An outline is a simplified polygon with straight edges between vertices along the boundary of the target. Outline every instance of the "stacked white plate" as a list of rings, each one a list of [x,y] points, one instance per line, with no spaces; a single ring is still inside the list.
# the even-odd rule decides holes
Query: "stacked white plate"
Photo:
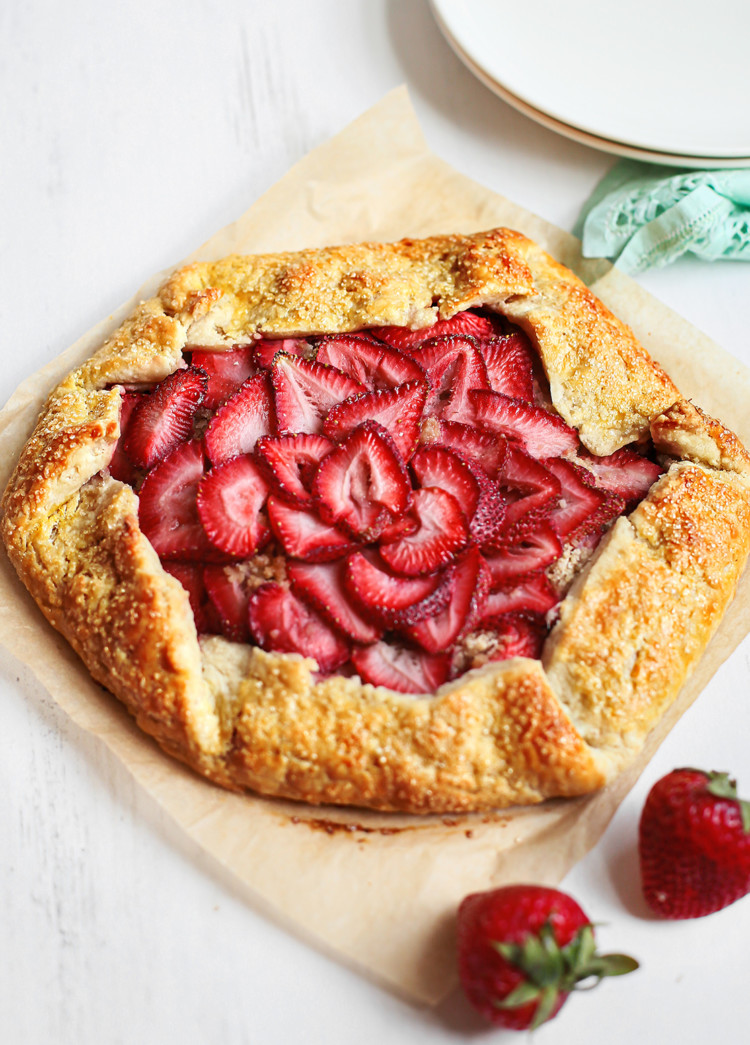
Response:
[[[455,53],[484,84],[511,105],[539,123],[574,140],[608,152],[674,166],[716,168],[750,166],[750,62],[746,53],[750,34],[750,2],[744,0],[632,0],[526,0],[430,0],[439,26]]]

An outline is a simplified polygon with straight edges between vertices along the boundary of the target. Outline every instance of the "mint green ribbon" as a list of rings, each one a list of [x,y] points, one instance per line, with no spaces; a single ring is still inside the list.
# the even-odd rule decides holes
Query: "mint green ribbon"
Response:
[[[623,271],[636,274],[649,268],[663,266],[688,252],[706,260],[750,260],[750,169],[714,170],[684,170],[627,160],[616,164],[601,181],[581,211],[574,231],[582,240],[584,257],[608,257]]]

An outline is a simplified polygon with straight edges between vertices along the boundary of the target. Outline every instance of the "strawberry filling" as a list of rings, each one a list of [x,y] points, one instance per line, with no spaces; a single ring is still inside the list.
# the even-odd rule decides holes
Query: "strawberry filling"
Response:
[[[256,645],[265,650],[314,658],[320,674],[358,674],[363,681],[405,693],[428,693],[468,670],[515,657],[537,658],[574,574],[616,518],[641,500],[664,470],[646,455],[626,447],[602,459],[583,448],[576,432],[552,411],[541,363],[526,335],[499,318],[468,310],[426,329],[379,328],[350,334],[254,341],[220,353],[198,346],[188,349],[184,365],[149,391],[123,391],[120,436],[109,473],[139,491],[139,523],[170,574],[186,589],[198,632]]]

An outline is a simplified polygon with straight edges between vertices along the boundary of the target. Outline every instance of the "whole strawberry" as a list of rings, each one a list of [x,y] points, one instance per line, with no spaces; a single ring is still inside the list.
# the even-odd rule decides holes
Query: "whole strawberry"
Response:
[[[532,885],[516,885],[470,895],[463,900],[458,910],[458,964],[461,983],[470,1003],[494,1025],[518,1030],[533,1029],[556,1016],[579,981],[627,973],[637,968],[639,963],[624,955],[598,955],[595,950],[594,928],[577,902],[565,893],[551,888]]]
[[[680,919],[699,917],[715,912],[739,899],[750,891],[750,802],[738,800],[735,781],[727,774],[686,768],[672,771],[655,784],[648,796],[641,816],[639,832],[639,852],[644,896],[650,907],[663,918]]]

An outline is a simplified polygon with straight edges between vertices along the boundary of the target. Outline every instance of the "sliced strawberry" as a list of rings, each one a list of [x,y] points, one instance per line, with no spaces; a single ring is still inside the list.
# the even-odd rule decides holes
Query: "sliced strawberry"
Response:
[[[131,415],[123,448],[129,459],[136,467],[149,469],[166,457],[181,443],[190,437],[197,408],[204,402],[208,378],[205,372],[196,367],[189,367],[170,374],[149,394],[143,396]]]
[[[560,496],[548,517],[555,531],[560,537],[567,538],[587,520],[593,517],[605,502],[607,494],[595,487],[593,476],[584,468],[569,461],[557,458],[545,461],[544,466],[559,480],[561,487]]]
[[[383,686],[401,693],[414,694],[431,694],[447,680],[451,657],[449,653],[431,655],[421,651],[381,641],[369,646],[354,648],[351,659],[362,680],[376,686]]]
[[[127,436],[130,420],[139,403],[144,397],[142,393],[130,392],[123,392],[121,396],[120,425],[120,437],[115,447],[109,466],[109,472],[112,478],[131,485],[135,482],[136,474],[136,469],[124,449],[124,443]]]
[[[267,506],[270,523],[275,535],[289,556],[311,562],[327,562],[340,558],[355,549],[356,543],[349,537],[336,528],[321,521],[314,511],[293,506],[272,495],[268,498]]]
[[[459,503],[467,519],[471,519],[477,507],[480,491],[479,482],[468,465],[459,455],[449,448],[438,444],[433,444],[422,447],[415,453],[410,462],[421,487],[437,487],[451,494]]]
[[[323,520],[332,525],[342,525],[355,536],[365,540],[375,540],[383,527],[390,522],[390,517],[402,514],[408,506],[411,492],[405,467],[387,432],[375,422],[368,421],[358,427],[322,461],[313,485],[313,494]]]
[[[486,622],[500,615],[518,611],[545,614],[559,603],[559,596],[542,571],[527,577],[515,584],[491,593],[487,597],[481,615],[481,626],[485,626]]]
[[[498,482],[507,504],[501,544],[517,538],[529,532],[544,515],[549,513],[557,503],[561,492],[560,481],[546,467],[516,446],[509,444],[504,462],[499,473]]]
[[[626,511],[626,501],[618,494],[607,491],[605,500],[601,507],[587,523],[573,534],[573,539],[577,540],[591,533],[597,536],[601,536],[611,523]]]
[[[316,660],[322,672],[332,672],[349,659],[349,643],[321,618],[319,614],[287,588],[272,582],[261,585],[249,599],[248,611],[250,630],[258,645],[265,650],[286,653],[296,653]]]
[[[368,613],[388,627],[414,623],[438,611],[447,600],[449,591],[442,574],[413,578],[398,577],[389,571],[383,562],[373,553],[356,552],[348,558],[344,580],[345,587],[354,600]]]
[[[423,379],[406,383],[387,390],[381,389],[352,396],[335,406],[325,418],[324,431],[329,438],[339,441],[344,438],[356,427],[369,419],[376,421],[387,430],[404,461],[408,460],[417,445],[419,438],[419,426],[428,393],[427,382]]]
[[[413,357],[426,373],[430,384],[430,394],[425,407],[425,416],[436,415],[448,420],[461,421],[471,416],[471,408],[468,397],[473,390],[489,390],[489,380],[483,359],[473,339],[459,336],[451,336],[430,339],[413,352]]]
[[[273,403],[267,375],[260,373],[248,379],[217,411],[210,423],[204,437],[206,452],[212,464],[216,466],[238,455],[251,453],[254,449],[258,439],[275,431]]]
[[[346,560],[324,564],[288,563],[288,573],[292,587],[296,594],[312,605],[341,631],[358,643],[370,643],[380,638],[383,632],[373,621],[364,618],[348,596],[344,584]]]
[[[274,358],[271,370],[279,432],[318,433],[322,431],[324,418],[337,403],[364,390],[362,385],[335,368],[319,363],[281,353]]]
[[[270,471],[272,485],[275,491],[292,503],[302,507],[312,505],[311,487],[320,462],[335,446],[329,439],[322,435],[308,434],[290,434],[281,436],[263,436],[256,445],[257,452]]]
[[[507,450],[507,442],[504,437],[460,422],[441,420],[435,422],[439,425],[438,442],[456,451],[471,462],[477,462],[490,478],[496,478],[505,458]]]
[[[488,659],[493,662],[518,657],[540,659],[543,646],[548,630],[542,616],[535,614],[510,612],[483,622],[483,628],[497,632],[498,646]]]
[[[526,336],[519,332],[506,336],[494,337],[480,343],[480,347],[487,370],[491,389],[507,396],[524,400],[529,402],[533,402],[533,379],[534,357],[533,350]]]
[[[173,561],[163,563],[164,570],[177,579],[188,594],[197,632],[201,634],[215,633],[220,630],[219,623],[216,619],[212,606],[209,601],[203,578],[203,569],[199,563]]]
[[[488,338],[493,336],[495,332],[492,321],[471,311],[459,312],[448,320],[438,320],[431,326],[414,330],[401,327],[389,327],[373,328],[372,333],[386,343],[399,350],[410,350],[420,345],[426,340],[447,335],[466,335],[478,338]]]
[[[664,469],[647,458],[627,448],[623,448],[605,457],[598,457],[587,452],[579,453],[579,459],[594,475],[597,486],[621,496],[625,501],[628,508],[632,507],[647,494],[651,486],[663,473]]]
[[[215,468],[201,479],[197,495],[197,510],[202,524],[211,543],[220,550],[233,557],[246,558],[253,554],[269,537],[269,528],[262,512],[269,490],[265,477],[257,463],[247,456],[234,458]]]
[[[191,354],[192,365],[202,368],[208,375],[208,386],[203,405],[212,410],[216,409],[238,389],[255,371],[252,345],[238,345],[227,351],[206,351],[195,348]]]
[[[196,501],[199,483],[204,473],[204,462],[201,444],[195,440],[181,444],[147,475],[139,492],[139,521],[141,529],[160,557],[170,559],[215,561],[222,558],[208,539],[198,516]]]
[[[334,335],[320,340],[315,361],[335,367],[350,377],[360,382],[368,390],[392,387],[415,380],[424,380],[424,372],[410,357],[371,338],[361,335]]]
[[[472,472],[477,482],[479,493],[478,502],[470,524],[471,535],[480,548],[490,547],[501,538],[505,528],[507,512],[507,502],[500,484],[492,479],[475,463],[472,467]]]
[[[484,555],[489,569],[493,588],[503,587],[528,574],[533,573],[545,568],[557,559],[562,554],[562,544],[549,522],[540,521],[535,528],[515,542],[504,547],[499,552]]]
[[[489,588],[489,573],[477,546],[470,546],[450,569],[450,593],[447,605],[437,613],[408,628],[403,629],[405,634],[428,652],[435,653],[447,650],[464,634],[472,629],[480,618]]]
[[[416,490],[412,496],[411,514],[418,520],[419,528],[414,534],[401,537],[397,541],[380,544],[380,552],[387,565],[396,573],[411,577],[431,573],[450,562],[458,551],[465,546],[469,538],[469,528],[465,517],[456,499],[451,494],[434,487]]]
[[[380,531],[379,540],[383,543],[389,543],[402,537],[416,533],[419,528],[419,524],[418,520],[409,514],[404,514],[386,523]]]
[[[271,368],[274,360],[278,353],[282,352],[289,356],[297,356],[308,359],[311,352],[311,345],[306,339],[290,338],[282,339],[262,339],[254,343],[254,359],[257,366],[267,369]]]
[[[565,423],[562,419],[543,408],[493,391],[473,390],[469,396],[476,423],[480,426],[521,442],[528,453],[535,458],[555,457],[579,448],[578,432]]]
[[[236,576],[232,576],[232,569],[217,565],[204,567],[203,579],[208,597],[218,616],[222,634],[231,641],[247,642],[251,639],[248,618],[249,594]]]

